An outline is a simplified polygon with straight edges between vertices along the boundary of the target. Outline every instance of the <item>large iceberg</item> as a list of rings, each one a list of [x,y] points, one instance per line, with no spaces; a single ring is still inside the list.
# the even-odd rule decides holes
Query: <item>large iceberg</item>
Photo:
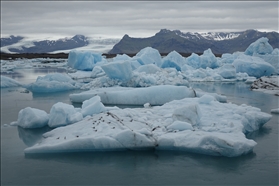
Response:
[[[262,59],[258,57],[245,55],[239,55],[237,59],[235,61],[234,59],[233,65],[236,69],[236,72],[244,72],[248,74],[249,76],[253,76],[259,78],[263,76],[269,76],[275,73],[275,68],[270,64],[266,62]]]
[[[218,62],[217,58],[215,56],[212,52],[211,49],[206,49],[201,56],[196,55],[198,54],[193,53],[188,57],[186,59],[186,64],[187,64],[192,67],[197,69],[200,68],[206,69],[208,67],[213,69],[216,68],[217,68],[221,65]]]
[[[102,55],[98,53],[94,53],[89,51],[85,51],[71,50],[69,53],[68,57],[68,61],[67,65],[74,69],[81,70],[89,70],[91,71],[97,63],[103,62],[107,62],[106,61],[102,56]]]
[[[176,68],[177,71],[181,71],[181,68],[185,62],[185,58],[180,55],[180,54],[175,51],[171,51],[173,52],[170,52],[167,56],[162,59],[162,63],[161,68]]]
[[[156,64],[159,68],[161,65],[162,61],[161,56],[158,50],[155,49],[151,47],[147,47],[145,48],[144,48],[137,53],[136,56],[133,57],[133,59],[136,59],[141,65],[152,64]]]
[[[265,55],[259,54],[254,54],[254,56],[262,58],[264,61],[270,63],[275,69],[275,74],[279,74],[279,50],[277,47],[276,50],[275,48],[271,54],[263,54]]]
[[[44,93],[57,92],[70,90],[75,89],[80,87],[80,85],[70,77],[66,74],[56,73],[52,73],[54,74],[49,74],[45,76],[39,76],[35,82],[25,86],[27,89],[33,92]]]
[[[133,150],[146,149],[169,150],[178,150],[219,156],[236,157],[251,152],[256,144],[256,142],[246,138],[244,133],[253,131],[258,129],[271,118],[271,115],[262,112],[257,108],[245,105],[237,105],[229,103],[221,103],[217,101],[211,96],[206,94],[199,98],[185,98],[181,100],[175,100],[167,103],[162,106],[158,106],[145,108],[128,109],[116,109],[85,117],[84,119],[71,125],[57,128],[44,134],[42,140],[33,146],[25,149],[24,153],[50,153],[65,152],[88,151],[98,151],[125,150],[129,149]]]
[[[1,75],[0,77],[1,83],[1,88],[15,87],[22,86],[22,84],[15,80],[11,78],[4,76]]]
[[[271,54],[273,52],[273,48],[268,42],[268,38],[264,37],[261,38],[250,44],[248,48],[245,50],[244,54],[252,56],[256,54],[262,54],[260,55]]]
[[[279,52],[278,48],[273,49],[273,48],[268,42],[268,38],[264,37],[261,38],[251,44],[250,45],[245,51],[244,54],[252,56],[260,57],[261,58],[266,62],[270,63],[275,69],[276,74],[279,74]]]
[[[122,81],[127,81],[131,79],[132,75],[132,69],[131,65],[129,61],[118,61],[116,62],[112,62],[101,66],[101,67],[109,78],[114,79],[118,79]]]

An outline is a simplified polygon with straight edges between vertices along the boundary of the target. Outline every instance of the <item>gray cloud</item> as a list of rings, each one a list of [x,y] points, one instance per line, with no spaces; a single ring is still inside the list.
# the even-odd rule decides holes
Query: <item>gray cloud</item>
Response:
[[[83,34],[89,36],[121,37],[125,34],[135,37],[146,37],[151,36],[163,28],[172,29],[170,30],[178,29],[184,32],[231,31],[243,31],[249,29],[256,29],[266,31],[278,31],[278,2],[274,1],[257,1],[253,2],[249,1],[238,2],[220,1],[164,1],[160,2],[156,1],[143,1],[139,2],[123,1],[102,2],[96,1],[75,2],[73,1],[37,1],[33,2],[29,1],[3,1],[1,4],[1,35],[50,35],[71,36],[77,34]]]

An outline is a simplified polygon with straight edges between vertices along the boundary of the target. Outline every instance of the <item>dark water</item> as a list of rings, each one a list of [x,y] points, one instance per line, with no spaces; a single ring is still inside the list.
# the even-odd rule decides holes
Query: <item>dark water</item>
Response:
[[[71,104],[68,95],[72,92],[33,95],[31,92],[23,94],[24,88],[8,88],[6,89],[1,89],[1,185],[278,185],[278,115],[273,114],[271,120],[267,123],[258,131],[248,134],[247,137],[254,140],[258,143],[253,152],[247,155],[235,158],[217,157],[181,152],[155,151],[128,151],[99,153],[80,153],[33,155],[25,155],[23,151],[26,147],[34,144],[48,128],[36,129],[31,130],[14,127],[3,127],[4,124],[16,120],[19,110],[28,106],[38,108],[48,112],[53,104],[59,101]],[[196,83],[191,86],[211,92],[222,94],[227,96],[229,101],[238,104],[246,104],[258,107],[263,111],[269,113],[271,109],[278,108],[278,97],[273,95],[249,91],[249,85],[242,83]]]

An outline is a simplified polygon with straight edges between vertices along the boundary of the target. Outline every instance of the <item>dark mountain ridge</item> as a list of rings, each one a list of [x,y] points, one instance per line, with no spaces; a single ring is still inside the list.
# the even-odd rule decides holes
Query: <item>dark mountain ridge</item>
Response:
[[[111,54],[126,53],[135,53],[139,52],[143,48],[149,46],[155,48],[161,53],[168,53],[174,50],[180,53],[201,53],[209,48],[216,54],[231,53],[238,51],[243,51],[253,42],[262,37],[266,37],[269,39],[269,43],[274,47],[272,48],[278,48],[279,38],[279,34],[276,32],[261,32],[254,30],[248,30],[241,32],[217,32],[215,33],[211,32],[202,34],[196,33],[189,33],[191,32],[183,33],[177,29],[173,31],[165,29],[161,29],[160,31],[153,36],[146,38],[131,38],[126,34],[113,48],[109,53]]]

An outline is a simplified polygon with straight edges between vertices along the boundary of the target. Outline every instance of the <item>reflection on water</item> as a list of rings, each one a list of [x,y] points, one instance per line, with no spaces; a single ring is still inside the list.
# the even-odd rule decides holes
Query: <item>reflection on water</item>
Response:
[[[23,84],[28,84],[36,81],[37,77],[40,76],[45,76],[46,74],[55,73],[66,73],[69,71],[66,69],[60,68],[46,67],[44,68],[39,68],[21,69],[13,69],[13,71],[5,72],[1,72],[1,75],[3,75],[11,78]]]
[[[42,134],[43,134],[51,130],[53,130],[47,126],[45,127],[33,129],[25,129],[21,127],[17,127],[18,131],[19,138],[29,147],[34,145],[42,138]]]
[[[252,139],[256,141],[261,138],[265,138],[264,137],[272,132],[272,128],[270,127],[263,126],[263,127],[258,130],[257,130],[253,132],[247,133],[246,136],[248,139]]]

